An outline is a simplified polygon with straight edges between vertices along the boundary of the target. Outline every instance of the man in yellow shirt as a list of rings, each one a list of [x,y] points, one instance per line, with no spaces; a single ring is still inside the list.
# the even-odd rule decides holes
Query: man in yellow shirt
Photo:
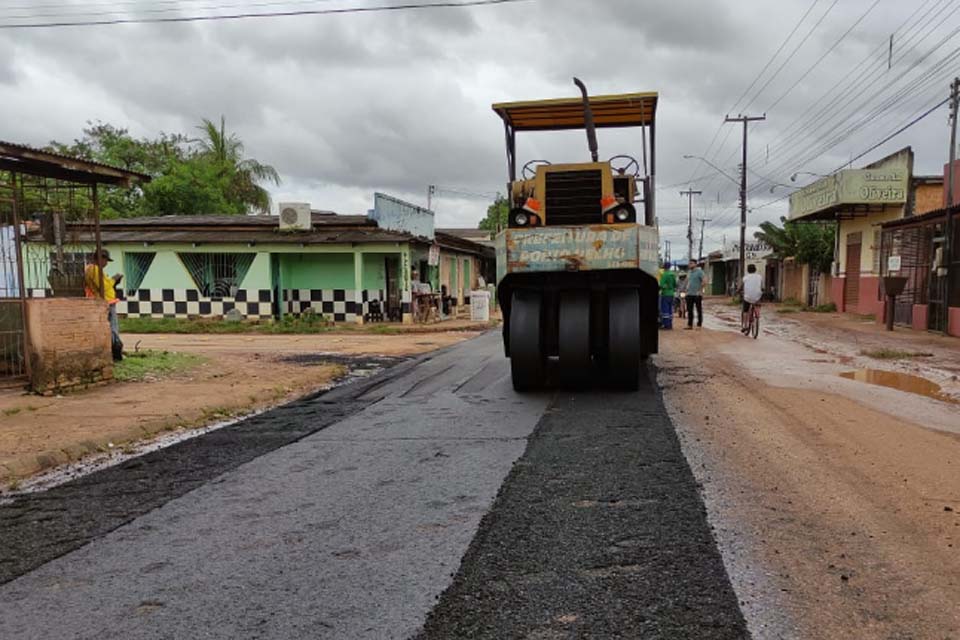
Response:
[[[113,356],[114,360],[122,360],[123,345],[119,333],[119,325],[116,307],[118,301],[116,293],[116,287],[122,279],[122,274],[116,274],[112,277],[103,272],[107,265],[112,260],[108,251],[104,248],[99,255],[94,254],[92,262],[85,269],[85,288],[86,296],[92,298],[100,298],[108,302],[108,317],[111,333]]]

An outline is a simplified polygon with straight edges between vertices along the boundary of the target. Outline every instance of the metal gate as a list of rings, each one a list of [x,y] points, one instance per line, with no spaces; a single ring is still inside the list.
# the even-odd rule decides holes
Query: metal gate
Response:
[[[11,185],[4,184],[0,186],[0,386],[16,382],[26,377],[28,373],[28,365],[25,355],[26,350],[25,317],[25,293],[21,235],[23,231],[19,222],[15,198],[15,191]]]

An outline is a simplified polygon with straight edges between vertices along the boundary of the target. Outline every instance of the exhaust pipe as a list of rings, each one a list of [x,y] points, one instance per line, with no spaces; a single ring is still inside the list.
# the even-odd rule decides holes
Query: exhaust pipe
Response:
[[[595,127],[592,110],[590,106],[588,92],[583,82],[575,77],[573,80],[575,84],[580,90],[582,95],[584,107],[584,119],[589,149],[591,153],[592,160],[594,163],[598,162],[598,147]]]

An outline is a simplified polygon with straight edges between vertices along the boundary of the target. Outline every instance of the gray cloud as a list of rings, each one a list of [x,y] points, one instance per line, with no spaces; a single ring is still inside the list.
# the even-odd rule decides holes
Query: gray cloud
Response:
[[[580,75],[595,93],[659,90],[659,204],[663,236],[684,247],[686,204],[675,185],[700,174],[695,186],[706,191],[696,213],[718,220],[707,228],[708,247],[736,231],[736,186],[681,156],[705,153],[723,118],[809,5],[809,0],[671,0],[538,0],[495,7],[353,16],[310,17],[180,25],[145,25],[0,33],[0,80],[7,92],[0,109],[0,137],[43,145],[50,138],[67,140],[77,136],[87,120],[102,119],[146,136],[173,130],[190,133],[201,118],[223,115],[246,142],[248,153],[277,167],[285,179],[274,199],[308,199],[318,207],[360,212],[369,206],[374,190],[387,190],[423,202],[428,183],[486,193],[504,190],[505,170],[502,126],[489,107],[495,101],[576,95],[570,77]],[[916,7],[883,4],[751,132],[751,165],[757,173],[789,185],[789,174],[796,170],[829,171],[909,118],[927,94],[914,96],[887,118],[877,120],[827,154],[804,163],[800,150],[836,112],[801,128],[803,135],[783,146],[776,140],[819,96],[887,38]],[[753,112],[769,108],[869,5],[870,0],[839,3],[795,57],[748,109]],[[942,164],[946,150],[944,118],[935,118],[875,152],[872,158],[909,142],[915,146],[919,170],[932,173]],[[583,134],[523,136],[520,141],[521,160],[536,157],[583,159],[586,149]],[[442,225],[474,225],[488,205],[480,200],[445,196],[436,201]],[[723,126],[709,157],[729,172],[737,172],[739,131]],[[751,195],[752,223],[782,214],[783,203],[759,207],[787,191],[764,186]],[[639,152],[639,142],[631,133],[601,135],[601,154]],[[928,47],[960,18],[956,15],[915,38]],[[892,77],[879,65],[867,82],[877,88]],[[365,4],[337,0],[337,6]]]

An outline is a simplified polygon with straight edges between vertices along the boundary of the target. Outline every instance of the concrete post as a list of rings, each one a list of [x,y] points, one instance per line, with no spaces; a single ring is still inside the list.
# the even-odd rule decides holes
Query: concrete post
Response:
[[[363,291],[363,253],[360,249],[355,249],[354,254],[354,297],[356,318],[355,322],[360,325],[364,324]]]

